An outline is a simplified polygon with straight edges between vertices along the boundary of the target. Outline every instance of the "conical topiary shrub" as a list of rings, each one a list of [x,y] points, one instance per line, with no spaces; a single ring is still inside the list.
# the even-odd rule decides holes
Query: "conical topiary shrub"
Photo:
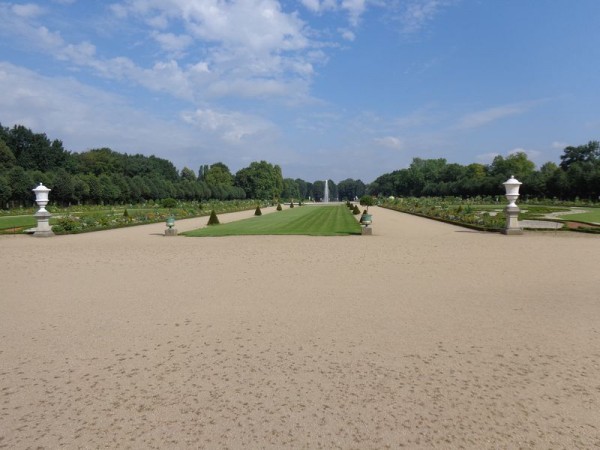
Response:
[[[290,208],[294,208],[294,204],[292,200],[290,203]]]
[[[208,221],[207,224],[208,225],[216,225],[220,224],[219,220],[214,210],[212,210]]]
[[[282,207],[280,203],[278,203],[277,206],[276,210],[278,211],[282,211]]]
[[[352,210],[353,215],[357,215],[360,214],[360,210],[357,205],[354,205],[353,212]]]
[[[260,206],[257,206],[257,207],[254,214],[256,216],[261,216],[262,214],[262,210],[261,212]]]

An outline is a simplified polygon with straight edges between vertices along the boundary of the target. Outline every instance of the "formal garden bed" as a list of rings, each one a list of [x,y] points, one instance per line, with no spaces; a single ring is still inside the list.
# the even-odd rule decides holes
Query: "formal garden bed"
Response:
[[[219,214],[254,209],[257,205],[257,200],[245,200],[194,202],[165,201],[170,199],[166,199],[160,202],[151,202],[135,205],[104,206],[94,205],[84,206],[56,207],[48,206],[48,210],[52,215],[50,222],[54,234],[72,234],[162,222],[172,215],[177,220],[204,216],[208,216],[212,210]],[[37,208],[20,208],[8,212],[0,217],[0,234],[10,234],[23,233],[28,229],[36,226],[37,221],[33,215]]]
[[[490,197],[464,199],[453,197],[426,197],[414,198],[408,197],[406,198],[390,198],[381,200],[379,206],[390,209],[481,231],[496,232],[501,232],[506,226],[505,216],[503,210],[505,205]],[[529,201],[518,204],[521,209],[519,221],[542,221],[559,223],[563,226],[555,229],[596,233],[600,233],[600,225],[588,222],[581,222],[567,219],[572,208],[566,204],[544,204],[537,201]],[[593,211],[587,214],[586,218],[597,218],[600,223],[600,208],[585,207]],[[542,226],[538,229],[548,229]],[[575,206],[581,208],[580,204]],[[549,214],[553,218],[548,218]]]

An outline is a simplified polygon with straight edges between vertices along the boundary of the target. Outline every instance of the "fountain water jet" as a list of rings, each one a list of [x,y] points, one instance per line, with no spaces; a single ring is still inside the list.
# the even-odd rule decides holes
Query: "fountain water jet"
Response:
[[[328,180],[325,180],[324,192],[323,201],[325,203],[329,203],[329,195]]]

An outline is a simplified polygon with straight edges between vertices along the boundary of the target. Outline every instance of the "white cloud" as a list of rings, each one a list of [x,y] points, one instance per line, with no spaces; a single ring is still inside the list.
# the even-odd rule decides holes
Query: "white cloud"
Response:
[[[344,39],[348,41],[353,41],[357,38],[354,32],[346,28],[339,28],[338,31],[342,37]]]
[[[237,144],[254,135],[273,132],[275,128],[273,124],[259,117],[236,112],[221,112],[210,109],[197,109],[194,111],[190,111],[182,113],[182,119],[186,122],[194,125],[203,130],[212,132],[218,134],[224,141]]]
[[[14,4],[11,8],[13,13],[17,16],[24,18],[33,18],[41,15],[45,12],[41,7],[36,4],[30,3],[25,4]]]
[[[318,13],[328,10],[334,10],[337,8],[337,4],[336,0],[301,0],[301,3],[308,9],[313,12]]]
[[[56,138],[62,140],[66,150],[80,152],[92,148],[109,147],[118,152],[153,154],[168,159],[179,167],[195,167],[199,164],[222,161],[235,171],[249,161],[263,159],[280,162],[282,154],[278,128],[274,124],[260,117],[235,111],[218,111],[209,107],[181,114],[180,121],[162,119],[147,112],[133,108],[122,97],[89,87],[73,79],[46,77],[8,63],[0,62],[0,90],[3,94],[0,111],[3,126],[23,125],[37,132],[44,132],[52,139]],[[157,111],[161,110],[157,102]]]
[[[565,142],[558,141],[554,141],[551,145],[552,148],[556,149],[565,150],[563,149],[570,145],[569,144]]]
[[[411,0],[405,3],[404,10],[401,15],[402,31],[405,33],[415,33],[421,31],[424,26],[438,15],[442,8],[452,3],[452,0]]]
[[[192,38],[188,35],[182,34],[178,35],[171,33],[161,33],[157,32],[153,34],[154,39],[159,43],[163,50],[170,53],[174,53],[178,54],[188,48],[193,42]]]
[[[400,150],[404,148],[404,144],[402,140],[396,137],[392,136],[388,136],[380,138],[375,138],[374,141],[377,145],[388,148],[396,150]]]
[[[458,121],[454,128],[457,129],[470,129],[480,127],[504,118],[517,115],[523,114],[536,104],[536,102],[523,102],[490,108],[465,115],[461,118]]]
[[[366,0],[342,0],[341,8],[347,11],[349,15],[349,19],[351,24],[355,26],[357,25],[361,16],[366,10]]]

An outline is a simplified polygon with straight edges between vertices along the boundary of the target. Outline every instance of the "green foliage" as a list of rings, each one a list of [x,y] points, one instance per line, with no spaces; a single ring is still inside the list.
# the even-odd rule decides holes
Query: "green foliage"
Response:
[[[207,225],[211,226],[212,225],[216,225],[220,224],[219,220],[216,213],[214,209],[213,209],[210,214],[209,221],[208,219]]]
[[[257,206],[254,214],[256,216],[261,216],[262,214],[262,210],[261,212],[260,206]]]
[[[368,207],[374,205],[376,201],[374,197],[370,195],[365,195],[360,198],[360,204],[361,206],[365,206],[367,207],[366,211],[368,211]]]
[[[280,197],[283,187],[283,179],[281,169],[278,165],[273,165],[265,161],[251,163],[249,167],[242,169],[236,173],[235,180],[235,185],[244,189],[247,198],[251,198],[265,200]]]
[[[220,185],[225,186],[233,186],[234,178],[229,169],[224,163],[218,162],[211,165],[203,171],[202,175],[205,182],[210,186]]]
[[[163,208],[173,208],[177,207],[178,201],[172,198],[164,198],[166,199],[162,199],[160,203]]]
[[[282,207],[280,203],[278,203],[276,209],[278,211],[282,211]]]
[[[294,208],[294,204],[292,200],[290,203],[290,208]]]
[[[123,213],[123,217],[129,218],[129,214],[127,209],[125,209]]]
[[[354,205],[354,206],[352,211],[353,215],[357,215],[360,214],[360,208],[359,210],[358,205]]]
[[[567,171],[572,164],[584,162],[592,162],[600,160],[600,141],[591,141],[587,143],[589,144],[573,147],[574,146],[569,146],[564,149],[564,154],[560,156],[561,161],[560,166]]]

